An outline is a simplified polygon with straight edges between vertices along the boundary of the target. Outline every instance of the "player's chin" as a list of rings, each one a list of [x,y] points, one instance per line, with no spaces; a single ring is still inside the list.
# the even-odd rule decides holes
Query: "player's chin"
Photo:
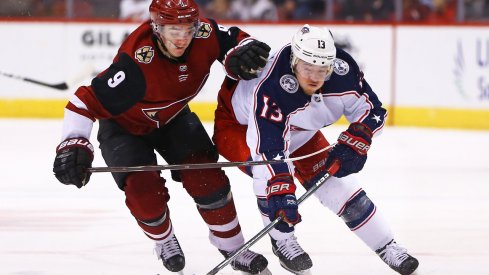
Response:
[[[318,84],[309,83],[306,85],[306,89],[304,89],[308,95],[309,93],[310,95],[314,93],[321,88],[322,85]]]
[[[170,54],[175,57],[181,57],[185,52],[186,48],[175,48],[171,50],[170,49]]]
[[[306,85],[308,86],[302,87],[302,88],[305,94],[310,95],[314,94],[317,90],[318,89],[314,88],[309,85]]]

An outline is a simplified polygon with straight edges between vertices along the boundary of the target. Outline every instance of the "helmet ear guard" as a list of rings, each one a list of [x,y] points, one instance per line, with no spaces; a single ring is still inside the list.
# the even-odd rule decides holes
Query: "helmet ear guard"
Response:
[[[312,65],[321,66],[326,66],[331,67],[336,57],[336,49],[333,37],[330,31],[326,28],[312,27],[307,24],[305,24],[293,37],[291,42],[292,54],[291,66],[293,71],[299,59]]]

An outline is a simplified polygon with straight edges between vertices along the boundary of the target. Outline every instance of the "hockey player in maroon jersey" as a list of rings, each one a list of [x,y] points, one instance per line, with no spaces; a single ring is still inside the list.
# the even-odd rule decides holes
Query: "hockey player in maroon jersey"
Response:
[[[155,151],[171,164],[216,162],[219,156],[199,118],[189,109],[188,102],[197,95],[208,78],[211,66],[217,60],[223,64],[229,77],[236,79],[253,79],[266,63],[270,49],[266,44],[251,38],[237,27],[224,28],[211,19],[200,18],[197,4],[192,0],[153,0],[150,6],[151,19],[132,32],[121,46],[110,67],[93,79],[90,86],[80,86],[65,108],[64,120],[61,143],[57,148],[53,171],[60,182],[81,188],[89,182],[90,174],[86,169],[91,167],[94,151],[89,139],[94,121],[99,120],[98,138],[102,155],[108,166],[136,166],[157,164]],[[185,266],[184,254],[174,233],[167,203],[170,197],[165,182],[158,172],[133,172],[129,173],[112,173],[119,188],[125,193],[127,206],[144,233],[155,242],[155,248],[158,256],[169,271],[180,272]],[[194,201],[200,214],[210,231],[210,241],[225,257],[245,243],[237,216],[228,178],[221,169],[172,171],[172,179],[181,182]],[[261,255],[247,250],[242,255],[231,262],[233,268],[251,274],[266,274],[268,261]]]
[[[406,249],[397,244],[388,223],[352,174],[362,171],[373,138],[381,133],[387,114],[376,94],[365,79],[356,62],[348,53],[335,47],[332,35],[327,29],[305,25],[293,36],[291,42],[272,55],[258,78],[248,81],[225,80],[219,93],[219,101],[215,116],[214,134],[213,138],[220,154],[230,161],[263,160],[311,155],[293,162],[247,167],[243,170],[253,177],[253,187],[264,222],[268,224],[281,214],[283,218],[269,233],[272,243],[272,249],[283,267],[295,274],[309,274],[313,261],[299,244],[294,234],[294,225],[301,221],[296,198],[294,177],[307,189],[317,182],[328,170],[333,171],[340,164],[336,173],[314,193],[321,203],[343,220],[349,229],[354,233],[391,268],[404,275],[410,274],[418,268],[418,260],[408,254]],[[343,115],[351,124],[339,137],[336,145],[328,152],[322,149],[329,147],[329,143],[320,130],[338,121]]]

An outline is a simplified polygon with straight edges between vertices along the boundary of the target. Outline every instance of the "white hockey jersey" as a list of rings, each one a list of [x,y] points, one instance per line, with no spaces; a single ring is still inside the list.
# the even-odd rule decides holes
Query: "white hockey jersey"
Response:
[[[240,124],[247,125],[247,141],[253,160],[265,160],[281,158],[288,158],[289,154],[304,144],[320,129],[337,122],[343,114],[349,122],[360,122],[368,126],[376,136],[382,131],[387,113],[376,95],[366,81],[356,62],[348,53],[338,48],[333,74],[316,93],[310,96],[303,92],[290,66],[291,49],[290,44],[285,46],[270,57],[267,65],[258,78],[250,81],[240,81],[233,94],[231,101],[236,118]],[[252,169],[256,196],[264,196],[264,187],[268,179],[279,173],[288,173],[293,174],[293,165],[285,163],[265,166],[254,166]]]

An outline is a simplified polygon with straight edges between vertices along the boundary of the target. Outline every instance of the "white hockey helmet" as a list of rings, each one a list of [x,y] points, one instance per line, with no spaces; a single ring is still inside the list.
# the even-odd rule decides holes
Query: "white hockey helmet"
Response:
[[[336,56],[336,49],[333,37],[331,33],[328,29],[311,26],[305,24],[293,37],[291,42],[292,54],[291,66],[293,70],[299,59],[312,65],[323,66],[329,66],[331,75],[332,71],[332,66]]]

